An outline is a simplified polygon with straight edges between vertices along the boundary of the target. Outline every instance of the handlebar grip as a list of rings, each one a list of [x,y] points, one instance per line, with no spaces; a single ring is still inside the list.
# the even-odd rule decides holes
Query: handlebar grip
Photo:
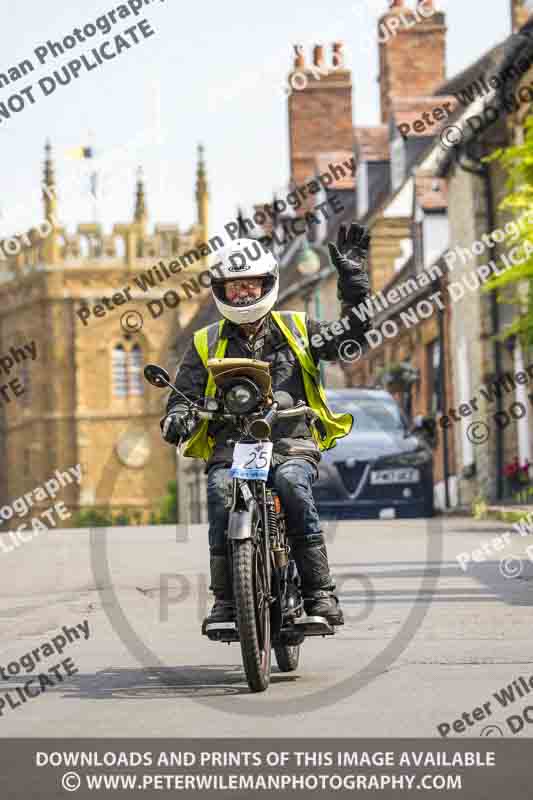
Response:
[[[305,415],[315,418],[317,415],[315,411],[309,407],[304,403],[302,403],[292,408],[287,410],[282,410],[277,413],[280,418],[288,418]]]

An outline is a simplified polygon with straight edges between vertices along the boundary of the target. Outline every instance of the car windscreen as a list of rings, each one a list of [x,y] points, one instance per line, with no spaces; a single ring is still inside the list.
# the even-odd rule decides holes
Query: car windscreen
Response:
[[[355,422],[354,430],[361,431],[402,431],[404,427],[398,405],[393,401],[364,397],[356,398],[352,397],[347,399],[341,398],[328,399],[328,405],[333,412],[340,413],[351,413]]]

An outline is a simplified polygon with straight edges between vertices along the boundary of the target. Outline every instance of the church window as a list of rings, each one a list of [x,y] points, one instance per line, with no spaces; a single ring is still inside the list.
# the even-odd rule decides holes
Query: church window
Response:
[[[112,373],[113,395],[119,397],[125,397],[128,393],[128,383],[127,368],[126,353],[122,345],[115,346],[112,353]]]
[[[140,346],[135,344],[129,353],[129,394],[136,396],[143,395],[144,388],[143,383],[142,354]]]

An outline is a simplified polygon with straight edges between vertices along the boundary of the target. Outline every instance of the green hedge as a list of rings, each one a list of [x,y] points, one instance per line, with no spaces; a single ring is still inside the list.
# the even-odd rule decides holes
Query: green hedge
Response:
[[[140,525],[142,518],[142,512],[125,509],[114,513],[108,508],[90,508],[74,514],[73,527],[102,527]],[[160,502],[160,510],[150,512],[149,524],[153,525],[162,524],[171,524],[177,522],[177,484],[175,480],[167,483],[167,493]]]

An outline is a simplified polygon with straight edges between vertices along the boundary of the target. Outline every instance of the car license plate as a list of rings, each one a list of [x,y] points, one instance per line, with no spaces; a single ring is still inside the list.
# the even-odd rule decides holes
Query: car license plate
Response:
[[[372,485],[376,485],[400,483],[415,483],[420,481],[420,473],[418,469],[410,468],[405,468],[403,469],[397,469],[372,471],[370,477],[370,482]]]
[[[229,476],[244,479],[267,480],[270,466],[273,446],[273,442],[262,442],[258,443],[239,443],[235,446],[233,454],[233,461]]]

